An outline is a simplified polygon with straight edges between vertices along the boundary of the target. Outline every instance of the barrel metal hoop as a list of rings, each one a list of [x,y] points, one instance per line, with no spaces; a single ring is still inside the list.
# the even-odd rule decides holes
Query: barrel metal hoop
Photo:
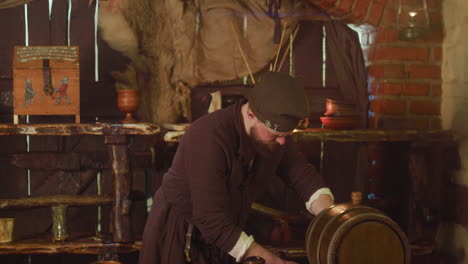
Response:
[[[321,213],[315,217],[311,225],[310,224],[306,232],[306,244],[307,246],[310,245],[310,241],[309,240],[311,236],[310,234],[315,228],[320,219],[323,218],[326,213],[338,205],[334,205],[326,209]],[[306,248],[306,252],[308,256],[309,261],[312,262],[312,257],[308,250],[307,249],[309,248]]]

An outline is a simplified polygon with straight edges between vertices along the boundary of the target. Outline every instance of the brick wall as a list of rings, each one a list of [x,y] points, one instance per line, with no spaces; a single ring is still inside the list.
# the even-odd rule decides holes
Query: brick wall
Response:
[[[308,0],[336,18],[348,23],[360,25],[360,38],[368,67],[370,103],[369,125],[374,128],[395,129],[440,129],[441,80],[442,38],[441,0],[427,0],[428,11],[431,25],[427,40],[407,41],[400,41],[398,35],[399,30],[398,17],[400,18],[400,27],[408,24],[407,10],[422,5],[422,0],[401,0],[402,6],[402,14],[398,16],[399,0]],[[425,22],[422,10],[419,10],[420,21]]]

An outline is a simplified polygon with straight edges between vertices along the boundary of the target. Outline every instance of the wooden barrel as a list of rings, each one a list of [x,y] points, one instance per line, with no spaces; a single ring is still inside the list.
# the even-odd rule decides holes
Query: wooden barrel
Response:
[[[395,222],[378,210],[373,208],[361,205],[354,205],[350,203],[334,205],[333,206],[321,212],[310,224],[307,231],[305,248],[307,253],[310,264],[410,264],[410,249],[406,236]]]

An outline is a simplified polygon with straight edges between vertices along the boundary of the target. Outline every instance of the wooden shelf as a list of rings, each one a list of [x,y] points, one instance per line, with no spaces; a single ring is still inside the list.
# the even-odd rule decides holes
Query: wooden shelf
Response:
[[[154,135],[160,133],[160,127],[153,123],[116,124],[106,123],[71,124],[0,124],[0,135],[35,135],[39,136],[54,135],[62,136],[83,135]]]
[[[298,130],[294,132],[292,136],[295,141],[325,141],[348,142],[395,142],[414,141],[437,142],[457,141],[460,137],[452,131],[446,130],[379,130],[375,129],[357,130],[341,130],[319,129],[308,129],[306,130]]]
[[[16,241],[8,243],[0,243],[0,255],[15,254],[55,254],[59,253],[78,254],[99,254],[108,249],[118,254],[124,254],[139,251],[141,247],[141,241],[137,241],[132,243],[107,243],[102,241],[96,237],[86,237],[63,242],[52,242],[51,240],[41,239],[35,239]]]
[[[324,141],[347,142],[405,142],[414,141],[437,142],[457,141],[460,137],[452,131],[446,130],[379,130],[375,129],[355,130],[342,130],[320,129],[309,129],[305,130],[295,130],[291,137],[296,141],[304,142],[305,141]],[[164,134],[164,140],[167,142],[178,142],[185,131],[169,131]]]
[[[107,204],[111,204],[114,198],[102,196],[89,196],[81,195],[83,196],[73,195],[59,195],[57,196],[28,197],[17,199],[0,199],[0,209],[20,208],[41,207],[49,207],[57,205],[82,206],[102,205]]]

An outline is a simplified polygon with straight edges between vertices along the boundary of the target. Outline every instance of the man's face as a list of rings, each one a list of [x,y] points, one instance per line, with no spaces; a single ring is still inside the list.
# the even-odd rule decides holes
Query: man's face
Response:
[[[272,153],[281,148],[281,145],[284,145],[286,141],[286,136],[290,135],[293,132],[278,132],[266,127],[264,123],[259,121],[253,125],[250,130],[250,136],[253,140],[256,148],[258,152],[267,154]]]

